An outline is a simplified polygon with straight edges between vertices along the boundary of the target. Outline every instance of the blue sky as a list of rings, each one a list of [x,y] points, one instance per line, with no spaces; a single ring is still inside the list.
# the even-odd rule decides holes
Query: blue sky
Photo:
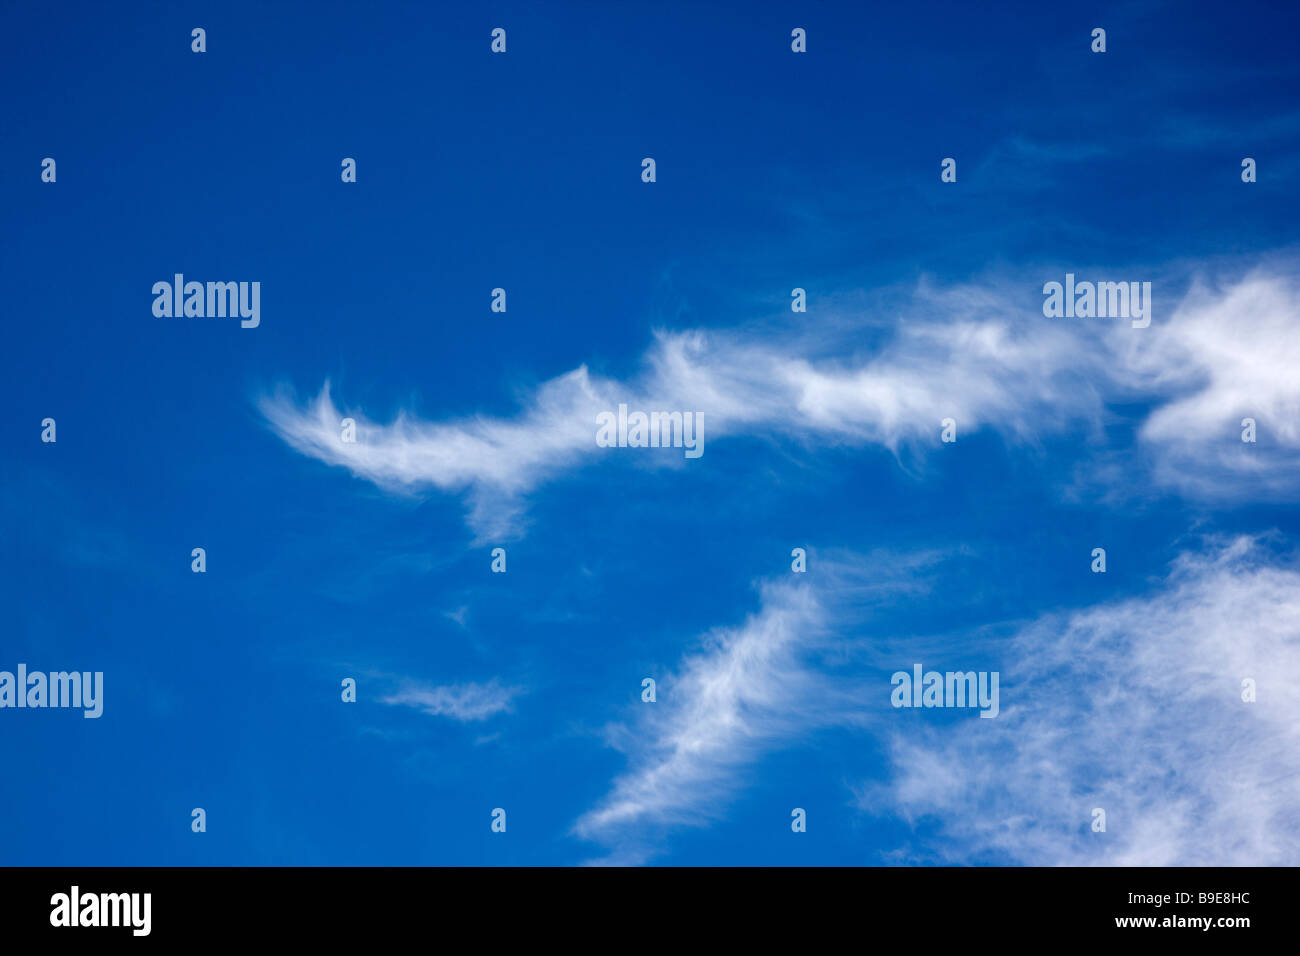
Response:
[[[0,860],[13,864],[579,864],[1272,863],[1300,851],[1300,572],[1294,559],[1300,455],[1299,71],[1293,10],[1277,4],[1027,4],[996,13],[962,4],[861,5],[821,3],[725,5],[154,4],[122,9],[7,4],[2,37],[5,355],[1,669],[103,671],[104,716],[52,709],[0,709]],[[890,675],[913,666],[1001,673],[1001,713],[890,707]],[[597,447],[593,412],[620,404],[703,413],[706,451]],[[1152,323],[1044,317],[1042,286],[1065,277],[1152,282]],[[173,277],[261,282],[261,322],[153,315],[151,287]],[[356,444],[338,441],[343,416],[359,423]],[[492,548],[507,549],[507,573],[490,571]],[[190,832],[192,808],[207,810],[207,833]],[[1107,29],[1107,52],[1090,52],[1092,28]],[[957,159],[957,182],[940,182],[942,158]],[[191,53],[191,28],[207,30],[207,52]],[[508,31],[504,56],[488,49],[496,26]],[[792,28],[807,30],[807,53],[790,51]],[[342,158],[356,158],[357,182],[340,181]],[[1245,416],[1257,420],[1257,443],[1239,440]]]

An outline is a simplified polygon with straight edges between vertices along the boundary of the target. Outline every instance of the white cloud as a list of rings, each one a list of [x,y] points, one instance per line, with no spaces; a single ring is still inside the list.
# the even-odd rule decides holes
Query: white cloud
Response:
[[[756,751],[788,738],[817,720],[820,709],[817,677],[800,663],[800,651],[808,646],[821,628],[823,613],[810,588],[791,585],[767,585],[762,592],[762,609],[738,628],[714,631],[703,650],[684,659],[676,675],[667,675],[658,683],[658,701],[641,705],[644,716],[637,731],[636,767],[618,779],[602,803],[580,819],[575,830],[581,835],[596,837],[632,823],[673,824],[704,822],[709,801],[722,796],[737,769],[752,760]]]
[[[1096,414],[1096,403],[1086,388],[1069,386],[1083,381],[1069,331],[1042,321],[1017,330],[1009,318],[976,318],[973,310],[996,304],[967,294],[921,303],[921,310],[945,309],[943,323],[932,316],[901,325],[879,354],[853,363],[837,359],[861,330],[841,330],[832,341],[802,341],[802,355],[788,344],[741,333],[657,332],[640,375],[625,383],[593,376],[584,365],[539,387],[514,418],[471,418],[441,422],[418,421],[404,414],[387,426],[335,405],[328,385],[304,408],[282,393],[262,399],[261,409],[274,431],[298,451],[392,490],[431,488],[468,495],[471,525],[483,539],[516,530],[523,497],[544,481],[609,453],[595,444],[597,414],[627,403],[631,409],[703,412],[705,443],[730,435],[779,433],[793,440],[883,444],[893,448],[905,440],[937,439],[942,417],[955,417],[964,431],[985,425],[1023,434],[1075,414]],[[340,422],[347,416],[357,421],[356,442],[342,442]],[[658,462],[682,452],[662,450]],[[958,318],[950,311],[957,306],[969,310]]]
[[[854,673],[886,674],[902,650],[928,661],[941,661],[950,642],[880,633],[858,641],[861,607],[923,594],[938,553],[818,561],[827,581],[767,584],[759,611],[738,627],[716,630],[659,683],[659,701],[640,705],[630,725],[612,729],[610,743],[629,752],[628,769],[575,825],[575,833],[613,848],[605,863],[643,863],[674,827],[708,825],[719,818],[751,768],[769,751],[809,741],[818,729],[856,725],[879,736],[890,755],[887,778],[860,791],[861,807],[923,825],[900,856],[907,859],[1042,864],[1177,865],[1277,864],[1295,860],[1300,844],[1300,573],[1270,553],[1270,542],[1241,537],[1180,558],[1165,581],[1144,596],[1039,619],[990,649],[1001,673],[1000,714],[995,720],[925,721],[889,707],[886,679],[864,687]],[[1107,833],[1090,831],[1095,806],[1107,811]],[[1255,679],[1258,701],[1243,703],[1241,680]]]
[[[898,321],[838,315],[781,331],[657,332],[639,375],[623,383],[593,375],[583,366],[547,382],[530,394],[514,418],[477,417],[428,423],[403,415],[387,426],[335,406],[328,387],[303,408],[282,393],[260,403],[272,428],[296,450],[387,488],[413,490],[431,487],[468,496],[470,523],[481,540],[517,533],[526,495],[540,484],[610,453],[595,445],[596,415],[626,402],[632,409],[702,412],[707,443],[736,434],[775,435],[810,446],[836,444],[926,447],[937,444],[942,418],[955,418],[961,436],[989,427],[1014,440],[1031,441],[1075,427],[1096,435],[1108,402],[1150,402],[1152,409],[1138,434],[1156,480],[1190,495],[1223,497],[1285,493],[1300,485],[1300,306],[1293,262],[1229,283],[1219,292],[1200,282],[1175,311],[1157,295],[1152,326],[1134,330],[1122,319],[1045,319],[1038,290],[1047,275],[937,290],[924,283],[898,306]],[[1253,446],[1240,442],[1240,418],[1256,417],[1261,440]],[[339,423],[348,414],[359,423],[356,443],[343,443]],[[637,461],[680,461],[680,451],[646,452]],[[866,341],[880,343],[868,354],[860,354]]]
[[[1039,621],[1016,636],[1003,669],[1000,717],[938,725],[929,732],[899,729],[890,736],[894,779],[862,791],[862,807],[938,823],[938,836],[918,839],[907,856],[965,861],[1000,859],[1031,864],[1202,865],[1290,865],[1300,853],[1300,573],[1270,564],[1262,544],[1244,537],[1207,554],[1184,556],[1162,588],[1145,596]],[[1094,834],[1090,827],[1094,807],[1107,811],[1107,832]],[[1257,681],[1258,702],[1243,703],[1241,680]]]
[[[1152,412],[1141,428],[1140,437],[1156,454],[1158,480],[1201,498],[1237,498],[1295,490],[1300,466],[1300,286],[1295,277],[1257,272],[1221,290],[1198,281],[1167,323],[1152,324],[1150,337],[1131,337],[1126,357],[1131,383],[1168,397],[1166,401]],[[1259,433],[1255,445],[1241,442],[1242,418],[1255,418]]]
[[[862,724],[866,719],[861,688],[825,667],[828,657],[842,657],[849,642],[840,628],[858,614],[902,597],[913,598],[928,589],[928,570],[947,556],[935,551],[901,555],[880,551],[862,557],[838,552],[816,555],[817,585],[802,581],[765,582],[760,589],[760,609],[737,627],[717,629],[704,636],[701,647],[683,658],[673,674],[658,675],[656,703],[637,703],[637,719],[629,726],[613,727],[608,742],[629,752],[629,770],[614,781],[608,794],[574,826],[578,835],[614,846],[612,855],[600,863],[627,864],[642,862],[650,856],[651,836],[676,826],[701,826],[717,818],[748,767],[763,755],[826,727]]]
[[[544,384],[534,395],[528,408],[516,420],[473,418],[447,423],[422,422],[402,414],[390,425],[376,425],[358,411],[343,413],[333,403],[328,383],[310,405],[300,409],[283,393],[263,399],[260,408],[276,432],[296,450],[329,464],[344,466],[357,476],[393,490],[413,490],[430,486],[450,492],[469,491],[472,505],[471,523],[484,534],[503,531],[512,526],[519,507],[518,496],[552,473],[571,465],[593,442],[596,409],[608,406],[598,395],[584,367]],[[357,423],[357,441],[343,442],[340,422],[351,416]]]
[[[465,683],[441,686],[429,686],[408,683],[395,693],[381,699],[385,704],[414,707],[434,716],[445,716],[461,722],[481,721],[498,713],[510,710],[514,699],[520,692],[518,688],[504,686],[494,680],[487,683]]]

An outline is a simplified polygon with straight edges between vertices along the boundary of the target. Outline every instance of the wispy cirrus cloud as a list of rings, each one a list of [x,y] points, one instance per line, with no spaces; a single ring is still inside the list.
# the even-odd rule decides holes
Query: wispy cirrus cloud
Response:
[[[747,768],[763,755],[826,727],[863,725],[871,711],[855,681],[824,665],[828,656],[843,656],[847,642],[842,629],[870,608],[927,591],[930,569],[948,556],[940,552],[850,554],[838,551],[818,558],[817,582],[771,580],[760,584],[760,608],[738,625],[710,630],[670,673],[660,676],[655,703],[640,703],[635,720],[609,728],[606,741],[629,754],[629,769],[613,781],[608,794],[574,824],[575,834],[611,846],[611,855],[597,863],[642,863],[651,856],[652,837],[675,827],[709,824],[741,783]]]
[[[738,435],[775,435],[808,447],[844,445],[923,448],[937,444],[941,420],[952,417],[963,435],[987,427],[1014,441],[1032,441],[1073,428],[1094,436],[1111,403],[1148,403],[1151,409],[1137,434],[1135,468],[1148,468],[1154,481],[1188,495],[1286,494],[1300,485],[1295,466],[1300,457],[1300,311],[1300,269],[1292,258],[1218,285],[1199,280],[1176,308],[1159,298],[1151,328],[1133,330],[1124,319],[1045,319],[1037,286],[1057,273],[938,289],[923,283],[897,304],[899,319],[837,315],[811,329],[657,332],[638,374],[625,382],[596,376],[585,365],[545,383],[528,396],[515,417],[473,417],[437,422],[401,415],[387,426],[336,406],[328,386],[303,407],[283,392],[262,399],[261,408],[272,429],[294,449],[386,488],[411,491],[429,487],[467,496],[470,523],[481,539],[517,534],[527,494],[571,469],[592,465],[611,452],[595,444],[596,416],[625,402],[632,408],[702,412],[706,442]],[[1245,447],[1238,438],[1241,417],[1256,418],[1261,440]],[[357,420],[356,442],[342,441],[340,423],[345,416]],[[667,451],[640,460],[666,462]]]
[[[824,625],[824,610],[810,587],[789,584],[764,586],[761,609],[738,627],[720,629],[708,635],[701,650],[684,658],[676,673],[659,681],[658,702],[648,705],[639,726],[635,768],[616,780],[608,797],[579,820],[575,829],[580,835],[599,837],[629,825],[646,823],[664,825],[702,822],[701,808],[731,784],[734,773],[765,746],[770,746],[825,718],[823,682],[799,660]],[[610,741],[618,744],[623,735],[617,732]]]
[[[1179,559],[1166,582],[1148,595],[1042,619],[1021,631],[1008,647],[1002,675],[1002,714],[995,720],[894,731],[890,736],[892,776],[860,793],[862,808],[938,824],[937,834],[903,850],[902,858],[972,862],[991,859],[1027,864],[1188,865],[1273,865],[1294,863],[1300,851],[1300,601],[1300,572],[1273,559],[1262,541],[1243,537]],[[1094,807],[1106,811],[1106,832],[1091,832]],[[1243,702],[1243,679],[1256,681],[1257,702]]]
[[[1154,454],[1156,480],[1200,499],[1236,499],[1256,495],[1285,495],[1300,487],[1300,300],[1300,280],[1259,270],[1224,288],[1199,279],[1166,324],[1152,325],[1149,339],[1129,339],[1119,351],[1130,385],[1164,397],[1142,424],[1138,437]],[[1245,417],[1255,420],[1258,432],[1255,444],[1240,441]]]
[[[662,851],[674,828],[714,823],[762,755],[789,746],[810,744],[818,730],[850,726],[881,740],[889,756],[885,778],[856,792],[861,809],[927,825],[893,857],[907,861],[1138,865],[1285,864],[1300,852],[1300,641],[1300,575],[1290,558],[1271,551],[1272,538],[1239,537],[1183,554],[1150,593],[1043,617],[1002,638],[897,636],[862,626],[861,603],[915,599],[927,590],[930,569],[943,554],[839,556],[819,582],[773,582],[762,586],[760,609],[737,627],[715,629],[659,683],[659,701],[641,705],[630,724],[611,727],[607,740],[630,755],[628,769],[574,826],[575,834],[611,848],[598,863],[637,864]],[[901,660],[958,660],[982,641],[990,662],[1001,660],[1001,711],[995,720],[924,721],[924,713],[889,708],[889,671]],[[1092,810],[1106,810],[1107,832],[1092,833]],[[1255,681],[1256,702],[1241,699],[1246,678]]]
[[[705,441],[742,434],[775,434],[810,443],[899,445],[937,435],[942,417],[955,417],[965,430],[985,425],[1020,433],[1034,432],[1041,422],[1096,411],[1066,329],[1043,322],[1018,331],[1010,317],[987,318],[997,307],[996,297],[964,289],[960,295],[936,297],[924,292],[922,309],[945,315],[945,322],[933,316],[901,325],[877,355],[844,360],[864,326],[841,327],[828,339],[804,338],[798,347],[783,345],[762,334],[658,331],[639,375],[626,382],[599,377],[583,365],[538,387],[514,418],[475,417],[442,422],[422,421],[403,414],[387,426],[370,421],[361,411],[337,407],[328,385],[303,407],[284,392],[264,397],[259,404],[271,428],[295,450],[394,491],[434,488],[467,496],[470,524],[483,538],[515,532],[526,494],[569,469],[595,463],[610,451],[595,444],[596,416],[625,402],[632,408],[703,412]],[[343,442],[340,422],[347,416],[357,421],[356,442]],[[1075,388],[1057,379],[1076,379]]]
[[[460,722],[477,722],[512,709],[513,701],[523,692],[518,688],[504,685],[495,679],[486,683],[471,682],[437,686],[407,682],[397,691],[380,699],[387,704],[413,707],[433,716],[444,716]]]

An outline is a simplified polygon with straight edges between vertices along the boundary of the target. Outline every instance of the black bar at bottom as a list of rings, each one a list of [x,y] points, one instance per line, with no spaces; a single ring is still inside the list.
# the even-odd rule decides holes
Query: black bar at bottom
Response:
[[[1188,941],[1192,936],[1230,945],[1261,931],[1284,932],[1297,871],[1287,868],[1051,868],[671,869],[618,870],[378,868],[13,868],[0,871],[0,929],[7,943],[40,936],[43,943],[63,936],[92,945],[110,938],[174,942],[317,941],[332,946],[407,937],[450,930],[470,931],[489,943],[516,935],[533,942],[589,942],[637,949],[676,945],[682,934],[770,942],[773,935],[793,935],[809,942],[845,933],[861,941],[1026,940],[1093,938]]]

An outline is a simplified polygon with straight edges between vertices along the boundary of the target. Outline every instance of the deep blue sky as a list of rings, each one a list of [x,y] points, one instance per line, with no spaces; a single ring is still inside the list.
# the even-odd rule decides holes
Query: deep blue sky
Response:
[[[761,426],[716,440],[697,463],[646,469],[632,452],[546,477],[526,494],[526,523],[504,538],[510,571],[494,576],[460,494],[423,486],[402,492],[299,453],[270,428],[259,403],[282,388],[305,404],[328,379],[334,400],[378,423],[515,417],[538,385],[581,365],[611,381],[635,378],[657,330],[735,330],[779,352],[813,329],[862,322],[828,361],[869,361],[895,333],[915,289],[996,286],[1007,313],[1042,325],[1040,283],[1072,272],[1157,281],[1157,327],[1205,269],[1231,283],[1260,263],[1294,277],[1300,146],[1295,6],[1287,4],[902,4],[865,12],[860,4],[241,4],[4,4],[0,49],[4,323],[0,669],[103,670],[106,714],[0,710],[0,862],[22,864],[572,864],[635,846],[628,859],[675,864],[932,862],[971,828],[960,819],[863,806],[863,787],[892,785],[889,738],[913,717],[941,728],[954,716],[882,711],[890,672],[913,663],[1010,669],[1002,638],[1041,618],[1159,592],[1179,554],[1210,554],[1223,535],[1277,533],[1263,547],[1280,568],[1299,524],[1292,487],[1205,495],[1152,477],[1160,451],[1141,448],[1135,432],[1169,394],[1098,389],[1102,432],[1077,421],[1011,436],[987,418],[953,449],[801,436]],[[758,581],[788,581],[792,546],[866,566],[869,580],[933,551],[925,583],[835,617],[840,650],[819,649],[818,671],[866,689],[866,718],[773,732],[760,706],[743,761],[718,771],[716,798],[591,837],[572,830],[644,757],[643,705],[641,677],[675,673],[715,628],[738,628],[762,607]],[[179,271],[192,280],[260,280],[262,323],[153,317],[151,285]],[[518,689],[507,710],[470,721],[382,701],[403,681],[427,687],[492,683]],[[1037,862],[975,843],[956,855],[965,862]],[[1087,573],[1088,552],[1108,548],[1108,574]],[[606,745],[614,726],[631,728],[628,754]],[[340,702],[340,679],[358,678],[360,702]],[[958,158],[958,183],[940,184],[939,161]],[[808,833],[790,833],[790,808],[809,810]],[[792,287],[808,289],[809,313],[789,312]],[[507,834],[488,831],[493,807],[508,809]],[[1240,182],[1243,156],[1258,159],[1259,182]],[[357,158],[358,183],[340,182],[341,158]],[[208,573],[190,573],[191,548],[207,549]],[[207,809],[208,833],[190,833],[191,808]],[[790,52],[791,28],[808,30],[808,53]],[[508,53],[488,51],[495,26],[508,30]],[[505,315],[487,308],[496,286],[509,290]],[[656,158],[658,182],[640,182],[642,157]],[[1107,53],[1088,50],[1095,26],[1107,28]],[[57,419],[57,444],[39,441],[44,417]],[[207,53],[190,52],[194,26],[207,29]],[[40,182],[45,156],[57,159],[57,183]],[[1294,390],[1270,405],[1282,419]]]

